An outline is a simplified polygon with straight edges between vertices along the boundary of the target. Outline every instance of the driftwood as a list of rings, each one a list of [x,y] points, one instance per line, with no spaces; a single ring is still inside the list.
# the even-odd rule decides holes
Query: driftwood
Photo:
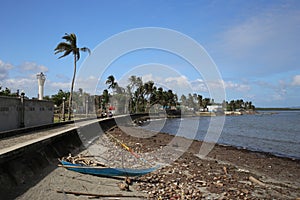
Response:
[[[250,176],[249,179],[250,181],[264,187],[266,186],[266,184],[260,181],[252,176]]]
[[[115,194],[103,194],[87,193],[81,192],[71,191],[57,190],[58,193],[70,194],[77,195],[91,196],[96,197],[122,197],[139,198],[146,198],[145,196],[131,195]]]
[[[80,154],[76,156],[72,156],[70,153],[69,156],[65,157],[62,158],[62,160],[75,164],[80,164],[88,166],[98,166],[105,167],[105,164],[99,162],[94,159],[90,159],[88,158],[92,156],[84,156]]]

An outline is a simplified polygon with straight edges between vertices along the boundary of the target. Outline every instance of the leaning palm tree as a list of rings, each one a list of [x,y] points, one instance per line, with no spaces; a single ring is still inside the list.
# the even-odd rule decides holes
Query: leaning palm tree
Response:
[[[74,71],[71,86],[70,96],[69,99],[68,117],[69,121],[71,119],[71,115],[72,101],[73,91],[76,74],[76,66],[77,62],[80,58],[80,51],[85,52],[91,53],[90,49],[86,47],[82,47],[82,48],[77,47],[77,39],[75,34],[74,33],[68,34],[66,32],[65,36],[64,36],[61,38],[67,41],[59,43],[55,49],[55,54],[60,53],[64,53],[63,55],[59,57],[59,59],[68,55],[72,53],[74,57]]]
[[[110,88],[114,90],[115,89],[118,87],[118,84],[115,80],[114,76],[112,75],[110,75],[107,79],[105,83],[108,85],[108,89],[110,89]]]

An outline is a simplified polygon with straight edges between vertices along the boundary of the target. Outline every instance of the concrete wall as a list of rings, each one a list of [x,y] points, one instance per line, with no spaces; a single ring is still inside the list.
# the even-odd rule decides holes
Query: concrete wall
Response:
[[[19,127],[20,123],[19,115],[19,111],[21,103],[20,104],[20,99],[15,98],[3,97],[0,96],[0,131],[7,130],[15,129]]]
[[[68,131],[60,135],[45,140],[41,142],[36,143],[17,149],[5,154],[0,155],[0,199],[7,199],[5,200],[15,199],[22,194],[27,190],[35,185],[40,181],[48,174],[57,167],[58,162],[58,158],[66,156],[70,153],[75,154],[81,151],[81,141],[75,129],[74,130]]]
[[[0,131],[5,131],[14,129],[21,128],[21,123],[24,122],[24,126],[27,127],[53,123],[54,110],[54,106],[53,102],[48,101],[44,101],[24,99],[24,116],[23,115],[22,112],[23,107],[20,98],[8,97],[0,96]],[[22,121],[23,116],[24,118]]]

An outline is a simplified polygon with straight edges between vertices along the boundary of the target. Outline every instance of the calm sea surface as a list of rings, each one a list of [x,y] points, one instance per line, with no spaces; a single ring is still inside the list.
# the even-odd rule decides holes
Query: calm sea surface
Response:
[[[220,136],[217,143],[234,146],[251,150],[271,153],[279,156],[300,159],[300,111],[272,111],[277,114],[271,114],[271,112],[262,112],[257,115],[227,116],[225,118],[225,122]],[[178,132],[195,132],[192,137],[188,134],[183,136],[199,140],[204,140],[209,126],[210,122],[215,117],[193,117],[191,118],[186,118],[180,119],[180,118],[161,120],[154,120],[142,128],[178,135]]]

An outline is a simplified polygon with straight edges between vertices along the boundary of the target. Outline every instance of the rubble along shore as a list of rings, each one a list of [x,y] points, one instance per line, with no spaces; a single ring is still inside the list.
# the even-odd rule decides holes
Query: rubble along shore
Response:
[[[185,152],[175,161],[153,173],[144,176],[139,178],[140,182],[136,185],[137,189],[147,194],[149,199],[248,199],[295,199],[300,197],[300,161],[287,158],[281,158],[269,154],[249,151],[228,146],[215,145],[212,151],[204,158],[198,156],[200,148],[203,143],[200,141],[193,141]],[[139,152],[148,151],[150,153],[161,147],[168,145],[174,136],[163,133],[159,133],[154,136],[147,138],[132,137],[127,134],[135,131],[126,128],[126,133],[123,132],[121,127],[111,131],[115,136],[127,142],[128,145]],[[143,131],[145,135],[152,134],[145,130],[139,128],[138,131]],[[189,140],[182,138],[182,142]]]
[[[213,149],[204,159],[197,156],[202,145],[202,141],[192,141],[186,151],[176,160],[162,167],[158,170],[152,173],[133,180],[134,182],[129,191],[120,191],[116,184],[122,180],[85,175],[73,172],[60,168],[56,169],[49,174],[41,181],[18,198],[16,199],[26,199],[30,198],[35,199],[65,199],[67,194],[57,193],[57,190],[80,191],[88,193],[96,193],[101,194],[105,193],[131,195],[144,196],[149,199],[296,199],[300,197],[300,161],[286,158],[282,158],[262,153],[248,151],[228,146],[215,145]],[[162,133],[155,133],[138,128],[130,127],[116,127],[110,130],[109,133],[123,142],[139,154],[146,155],[151,159],[151,154],[157,150],[168,145],[174,136]],[[68,195],[69,199],[87,199],[87,196],[80,196]],[[146,136],[144,137],[134,137],[134,132]],[[129,162],[126,158],[122,158],[124,163]],[[181,138],[183,142],[191,140]],[[82,153],[87,153],[85,149]]]

